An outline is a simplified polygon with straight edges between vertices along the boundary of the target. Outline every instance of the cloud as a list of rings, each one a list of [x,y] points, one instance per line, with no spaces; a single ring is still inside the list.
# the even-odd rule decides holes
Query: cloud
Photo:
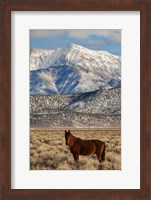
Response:
[[[108,41],[102,40],[87,40],[87,45],[96,46],[106,46],[108,43]]]
[[[106,38],[109,38],[107,39],[113,42],[117,42],[120,43],[121,41],[121,30],[115,29],[117,30],[109,30],[111,29],[105,30],[95,30],[91,29],[93,30],[69,30],[68,32],[68,36],[70,37],[77,38],[81,39],[79,38],[87,39],[85,38],[90,38],[90,36],[95,35],[93,36],[98,36]]]
[[[41,39],[45,38],[50,39],[60,38],[64,36],[66,33],[66,31],[64,30],[30,30],[30,38],[33,39]]]
[[[121,41],[121,30],[115,29],[116,30],[108,29],[101,30],[101,29],[96,30],[92,29],[89,30],[85,29],[81,30],[77,29],[72,29],[70,30],[30,30],[30,35],[31,39],[44,39],[42,38],[49,39],[53,39],[67,37],[72,38],[83,39],[87,39],[91,37],[92,36],[98,36],[106,38],[110,41],[120,43]]]

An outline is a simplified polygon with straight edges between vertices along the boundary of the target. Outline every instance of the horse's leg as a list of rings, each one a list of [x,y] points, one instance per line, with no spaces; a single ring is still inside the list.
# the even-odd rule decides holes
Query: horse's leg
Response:
[[[79,161],[79,154],[73,154],[74,158],[74,161]]]
[[[74,161],[74,167],[75,169],[79,169],[80,165],[79,161],[78,163],[79,158],[79,154],[73,154],[74,159],[75,163]]]
[[[100,153],[101,152],[97,152],[96,154],[99,161],[101,164],[102,158],[102,157]]]
[[[103,148],[105,147],[102,146],[98,148],[96,154],[99,161],[101,164],[102,160]]]

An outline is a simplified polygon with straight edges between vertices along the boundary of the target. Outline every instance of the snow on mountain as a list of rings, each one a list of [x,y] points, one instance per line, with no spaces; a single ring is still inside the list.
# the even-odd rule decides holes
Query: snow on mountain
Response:
[[[104,51],[97,51],[91,50],[81,46],[73,44],[70,44],[63,47],[52,50],[35,49],[31,49],[30,56],[30,89],[31,95],[38,95],[61,94],[78,93],[82,93],[96,90],[105,88],[116,87],[120,87],[121,81],[121,61],[120,57],[114,55]]]
[[[120,127],[121,117],[121,88],[112,88],[114,89],[100,90],[81,94],[55,95],[50,95],[30,96],[30,118],[31,126],[34,127],[74,127]]]
[[[46,64],[48,61],[50,57],[53,53],[54,52],[53,50],[37,49],[31,49],[30,52],[30,70],[36,70],[41,68],[45,68]]]

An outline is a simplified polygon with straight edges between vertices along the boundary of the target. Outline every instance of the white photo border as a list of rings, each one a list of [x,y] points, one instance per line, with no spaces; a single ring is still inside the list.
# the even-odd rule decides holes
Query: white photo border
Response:
[[[12,11],[11,14],[11,109],[11,181],[11,189],[140,189],[140,11],[115,11],[79,12],[63,11],[59,12],[33,11]],[[122,29],[122,46],[121,50],[122,54],[122,120],[121,125],[122,129],[122,166],[122,170],[111,171],[103,170],[67,171],[69,170],[29,170],[29,138],[30,134],[29,129],[30,125],[29,118],[30,115],[29,110],[29,58],[29,29]]]

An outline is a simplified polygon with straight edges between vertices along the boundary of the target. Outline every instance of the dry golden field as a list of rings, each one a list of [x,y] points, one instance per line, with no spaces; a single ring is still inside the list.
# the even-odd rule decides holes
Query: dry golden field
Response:
[[[66,146],[65,141],[64,133],[65,129],[51,129],[53,130],[48,129],[44,130],[40,129],[31,129],[30,132],[30,169],[33,170],[120,170],[121,168],[121,130],[119,129],[74,129],[70,129],[72,134],[83,139],[98,139],[103,141],[106,145],[106,151],[105,160],[100,164],[95,154],[88,156],[79,156],[79,162],[75,163],[72,155],[68,146]]]

